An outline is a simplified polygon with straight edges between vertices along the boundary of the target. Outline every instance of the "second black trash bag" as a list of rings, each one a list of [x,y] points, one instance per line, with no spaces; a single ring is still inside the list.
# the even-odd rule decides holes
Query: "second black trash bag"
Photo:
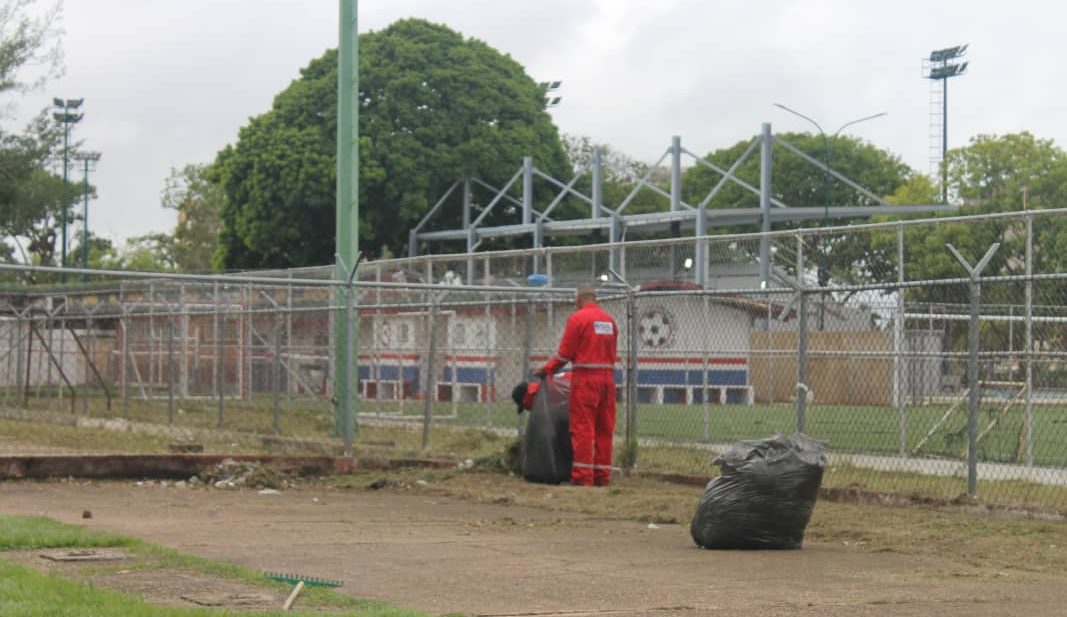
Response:
[[[826,463],[824,443],[798,433],[788,438],[780,436],[756,441],[742,441],[732,445],[711,463],[721,465],[721,474],[708,484],[691,523],[691,534],[697,545],[710,549],[797,549],[802,546],[804,533],[814,508]]]
[[[573,453],[569,431],[569,411],[568,400],[570,388],[569,374],[547,377],[537,392],[530,414],[522,444],[521,468],[523,478],[531,482],[551,484],[558,484],[569,480],[573,461]]]

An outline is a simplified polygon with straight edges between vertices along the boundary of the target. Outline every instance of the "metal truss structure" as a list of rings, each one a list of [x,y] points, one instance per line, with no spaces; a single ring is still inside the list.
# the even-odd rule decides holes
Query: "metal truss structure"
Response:
[[[604,232],[610,244],[625,241],[628,229],[640,233],[670,232],[676,236],[685,231],[699,238],[707,236],[709,228],[753,224],[759,224],[762,232],[769,232],[776,223],[808,221],[826,218],[851,219],[887,215],[903,215],[952,211],[955,207],[947,205],[891,205],[882,198],[773,133],[770,123],[764,123],[760,134],[751,141],[738,159],[727,168],[723,168],[684,148],[678,136],[623,200],[613,207],[602,200],[603,170],[600,149],[594,150],[591,164],[581,169],[566,183],[536,168],[531,157],[524,157],[522,165],[502,188],[496,188],[477,178],[457,179],[409,234],[409,257],[417,256],[419,244],[444,241],[465,241],[468,254],[476,251],[484,239],[530,236],[533,249],[543,248],[546,237],[583,235],[597,231]],[[771,195],[772,147],[775,143],[825,174],[850,187],[876,205],[825,206],[799,206],[784,203]],[[721,178],[698,204],[685,203],[681,197],[682,155],[718,174]],[[712,199],[730,182],[759,197],[760,207],[718,209],[707,207]],[[425,230],[458,188],[462,193],[462,227],[458,229]],[[665,211],[626,215],[626,209],[642,189],[647,189],[663,197],[670,208]],[[555,220],[552,212],[569,195],[589,205],[589,216],[581,219]],[[515,207],[519,220],[510,225],[483,226],[488,215],[505,202]],[[760,177],[758,188],[735,175],[738,168],[759,149]],[[548,183],[558,192],[542,212],[534,208],[534,179]],[[698,241],[693,272],[695,282],[704,280],[707,258],[706,247]],[[770,273],[770,241],[765,237],[760,246],[760,278],[766,283]],[[652,174],[670,157],[670,184],[666,191],[650,181]],[[475,216],[471,190],[476,187],[490,192],[492,196]],[[591,191],[588,195],[576,189],[577,182],[587,175],[591,175]],[[521,181],[520,197],[512,196],[512,188]],[[541,269],[536,256],[532,267],[535,273]],[[609,267],[616,267],[616,256],[613,251]]]

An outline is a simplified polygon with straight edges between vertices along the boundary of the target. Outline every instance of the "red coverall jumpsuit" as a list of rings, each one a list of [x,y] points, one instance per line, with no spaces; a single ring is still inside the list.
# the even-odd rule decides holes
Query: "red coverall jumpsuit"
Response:
[[[610,483],[612,456],[612,442],[616,416],[616,399],[614,369],[617,353],[618,326],[612,317],[595,303],[589,303],[573,313],[567,322],[557,355],[545,364],[544,369],[548,374],[553,374],[569,362],[573,367],[572,383],[569,397],[569,424],[574,456],[571,481],[575,484],[604,486]]]

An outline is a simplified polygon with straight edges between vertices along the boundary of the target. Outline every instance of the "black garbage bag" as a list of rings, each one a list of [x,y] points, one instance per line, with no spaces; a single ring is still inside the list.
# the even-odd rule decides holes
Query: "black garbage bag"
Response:
[[[691,535],[698,546],[710,549],[799,549],[802,545],[804,533],[815,505],[826,463],[824,443],[797,432],[791,437],[776,436],[768,439],[735,443],[711,462],[721,466],[721,474],[708,484],[691,523]]]
[[[573,458],[573,453],[569,431],[569,412],[568,399],[570,387],[570,378],[549,377],[542,384],[535,396],[522,444],[521,467],[523,478],[531,482],[551,484],[557,484],[570,480]]]

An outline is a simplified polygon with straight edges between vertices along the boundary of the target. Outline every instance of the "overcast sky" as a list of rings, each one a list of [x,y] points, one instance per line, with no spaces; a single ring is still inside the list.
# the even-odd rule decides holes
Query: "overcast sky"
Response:
[[[1067,21],[1067,4],[1061,2],[970,0],[777,0],[363,0],[359,6],[360,30],[381,29],[400,17],[420,17],[443,23],[513,56],[538,80],[562,79],[563,104],[551,112],[562,132],[589,136],[652,163],[677,133],[690,150],[702,153],[753,135],[766,120],[782,131],[809,130],[811,125],[771,106],[779,101],[818,120],[828,132],[853,119],[883,111],[890,115],[852,127],[846,131],[901,155],[908,164],[924,173],[929,168],[929,84],[921,76],[921,60],[930,50],[969,42],[970,71],[949,84],[950,147],[963,145],[972,135],[1026,130],[1067,145],[1067,74],[1057,42]],[[54,97],[85,97],[84,118],[75,137],[104,155],[93,178],[100,197],[91,207],[91,229],[114,239],[172,228],[175,214],[160,208],[160,192],[170,168],[210,160],[220,148],[233,141],[248,118],[268,110],[273,96],[297,76],[298,70],[337,42],[337,0],[66,0],[64,22],[65,76],[18,102],[19,113],[32,115]]]

